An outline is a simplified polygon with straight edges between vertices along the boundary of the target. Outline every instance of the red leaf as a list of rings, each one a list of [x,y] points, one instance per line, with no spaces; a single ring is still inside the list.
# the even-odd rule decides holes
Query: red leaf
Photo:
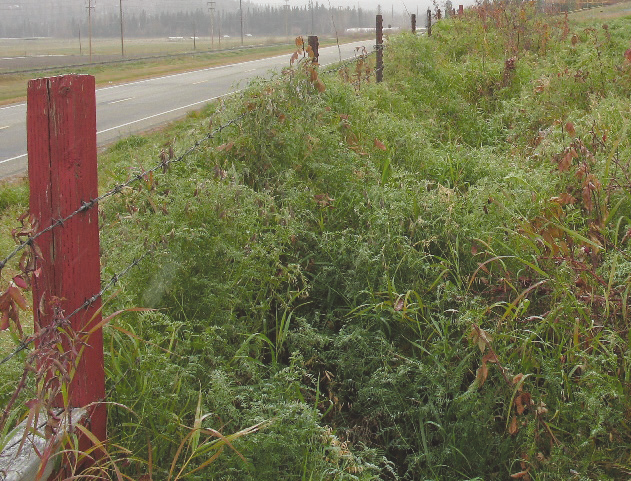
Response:
[[[11,286],[10,286],[8,290],[8,292],[11,297],[21,309],[26,310],[28,309],[26,301],[21,292],[17,287]]]
[[[0,321],[0,332],[9,328],[9,314],[7,310],[2,313],[2,317]]]
[[[404,306],[404,302],[403,298],[399,298],[396,302],[394,306],[394,310],[396,311],[400,311],[403,310]]]
[[[625,59],[629,62],[631,62],[631,48],[629,49],[627,49],[624,54]]]
[[[574,126],[572,122],[567,122],[565,126],[565,130],[567,131],[569,135],[574,136],[575,132],[575,130]]]
[[[28,285],[26,281],[20,276],[16,276],[13,278],[13,282],[19,287],[23,289],[27,289],[28,287]]]

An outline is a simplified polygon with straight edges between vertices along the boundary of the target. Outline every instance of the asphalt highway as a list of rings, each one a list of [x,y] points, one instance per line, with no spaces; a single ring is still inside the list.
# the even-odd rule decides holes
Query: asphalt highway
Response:
[[[124,137],[151,129],[185,116],[187,112],[199,109],[209,102],[238,91],[254,78],[269,78],[275,70],[289,66],[290,54],[189,72],[98,88],[96,92],[97,112],[97,144],[102,147]],[[0,107],[0,179],[24,173],[27,168],[26,102]],[[319,49],[320,65],[324,66],[354,57],[356,53],[356,47],[365,46],[369,52],[373,49],[370,41],[359,41],[347,44]]]

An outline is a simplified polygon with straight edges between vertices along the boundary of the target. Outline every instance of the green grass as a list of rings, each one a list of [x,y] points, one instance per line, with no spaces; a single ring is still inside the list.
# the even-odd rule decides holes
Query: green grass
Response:
[[[567,22],[564,17],[540,17],[527,5],[491,6],[436,25],[431,38],[404,34],[388,39],[383,84],[352,82],[355,68],[341,75],[320,75],[318,85],[305,64],[268,82],[255,82],[234,101],[211,105],[158,134],[121,140],[100,157],[100,182],[105,186],[122,182],[172,148],[176,157],[213,128],[244,114],[244,118],[167,170],[148,177],[102,205],[102,278],[108,279],[153,245],[151,257],[125,277],[106,311],[138,305],[155,311],[122,314],[106,330],[106,366],[112,405],[109,412],[111,441],[133,452],[121,465],[134,480],[150,471],[155,479],[165,479],[199,451],[199,437],[188,435],[195,426],[230,434],[264,423],[259,430],[234,439],[234,447],[215,459],[197,479],[509,479],[624,479],[631,470],[629,301],[631,192],[628,97],[631,93],[631,66],[623,55],[629,44],[629,17],[590,23]],[[187,466],[199,466],[213,452],[210,446]]]

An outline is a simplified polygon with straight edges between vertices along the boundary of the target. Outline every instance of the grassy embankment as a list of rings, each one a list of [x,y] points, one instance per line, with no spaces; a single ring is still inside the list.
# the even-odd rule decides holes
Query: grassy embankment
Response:
[[[210,106],[161,134],[122,140],[101,157],[103,185],[127,179],[130,166],[149,165],[171,138],[176,154],[206,134],[209,121],[216,126],[245,112],[245,118],[162,175],[153,176],[104,205],[102,238],[104,278],[109,278],[154,243],[158,246],[150,258],[123,280],[123,290],[107,307],[149,306],[159,311],[125,315],[114,321],[132,335],[108,328],[106,345],[110,400],[110,439],[134,453],[125,469],[135,479],[149,471],[155,479],[165,479],[191,455],[190,470],[212,454],[188,429],[197,424],[230,434],[264,421],[265,428],[233,442],[245,461],[228,449],[194,479],[579,479],[618,480],[631,473],[631,358],[629,321],[631,197],[631,143],[629,139],[631,80],[629,17],[585,23],[536,16],[528,7],[488,8],[436,25],[431,38],[403,34],[389,40],[383,85],[361,83],[360,90],[345,80],[321,75],[327,90],[316,89],[303,69],[270,83],[255,84],[235,102]]]

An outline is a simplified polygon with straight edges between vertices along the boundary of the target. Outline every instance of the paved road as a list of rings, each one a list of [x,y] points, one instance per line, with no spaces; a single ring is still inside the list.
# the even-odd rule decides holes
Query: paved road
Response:
[[[184,116],[188,112],[203,107],[206,103],[245,87],[248,81],[256,77],[269,77],[272,70],[289,65],[290,54],[275,57],[189,72],[100,88],[96,90],[97,112],[97,141],[99,146],[103,146],[129,135],[147,130]],[[25,172],[27,165],[26,142],[26,103],[0,107],[0,179]],[[339,61],[340,53],[336,46],[320,49],[320,64],[324,66]],[[362,45],[371,50],[371,43],[358,41],[340,46],[342,60],[355,56],[355,47]]]

